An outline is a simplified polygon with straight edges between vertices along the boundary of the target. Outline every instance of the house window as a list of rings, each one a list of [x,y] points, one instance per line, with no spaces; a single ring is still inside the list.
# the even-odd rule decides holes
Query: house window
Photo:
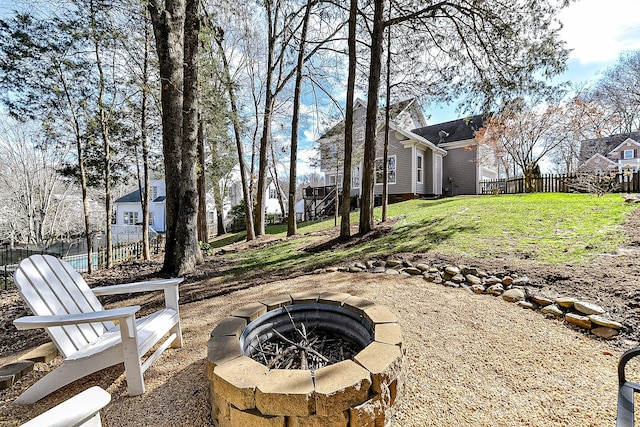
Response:
[[[269,188],[269,199],[277,199],[277,190],[274,188]]]
[[[138,212],[136,211],[125,211],[124,214],[124,224],[127,225],[134,225],[138,223]]]
[[[355,188],[359,188],[360,186],[360,166],[356,166],[353,170],[352,181],[352,187]]]
[[[155,212],[151,211],[149,213],[149,218],[148,225],[150,226],[154,226],[154,213]]]
[[[333,174],[335,175],[329,175],[329,186],[335,186],[337,185],[340,189],[342,186],[342,177],[341,175],[337,175]]]
[[[388,159],[388,184],[395,184],[396,180],[396,157],[391,155]],[[384,174],[383,165],[383,158],[375,159],[375,184],[383,184],[383,172]]]
[[[152,201],[154,201],[158,196],[158,187],[156,186],[151,186],[150,199]]]
[[[635,156],[634,149],[625,149],[623,153],[623,159],[633,159]]]
[[[423,181],[423,156],[421,155],[417,155],[416,163],[417,167],[417,183],[422,183]]]

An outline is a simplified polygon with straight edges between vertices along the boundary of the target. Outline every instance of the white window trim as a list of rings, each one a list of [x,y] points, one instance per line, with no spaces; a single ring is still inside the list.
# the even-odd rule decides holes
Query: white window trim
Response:
[[[396,155],[390,155],[392,156],[388,156],[387,162],[391,161],[392,158],[394,161],[395,168],[392,170],[396,173],[394,173],[394,179],[393,181],[389,180],[387,184],[390,185],[396,184],[397,180],[397,162]],[[379,160],[381,161],[384,159],[381,157],[375,159],[374,168],[374,175],[375,185],[383,185],[383,182],[377,182],[377,172],[375,169],[375,165]],[[388,172],[392,171],[389,168],[387,172]]]
[[[634,149],[625,149],[623,152],[623,159],[633,159],[634,157]],[[627,153],[630,153],[629,157],[628,155],[627,157]]]
[[[424,158],[422,154],[417,154],[416,159],[416,169],[417,177],[416,181],[418,184],[422,184],[423,182],[424,168]]]
[[[359,189],[361,184],[360,167],[360,165],[358,165],[353,168],[351,179],[351,188],[354,189]],[[357,183],[355,182],[357,179]]]
[[[327,175],[329,179],[328,180],[327,186],[335,186],[337,182],[338,188],[342,188],[342,183],[343,185],[342,178],[342,174],[337,174],[333,173],[335,174],[331,174]],[[332,179],[334,179],[337,181],[332,182]]]

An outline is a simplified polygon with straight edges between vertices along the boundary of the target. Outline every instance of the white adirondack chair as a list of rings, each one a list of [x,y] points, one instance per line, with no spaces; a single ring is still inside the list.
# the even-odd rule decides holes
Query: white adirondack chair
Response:
[[[45,328],[65,360],[63,364],[38,381],[17,398],[15,403],[24,404],[32,403],[60,388],[84,376],[113,365],[124,362],[129,396],[142,395],[145,390],[143,374],[154,360],[168,347],[182,347],[182,339],[178,303],[178,284],[182,282],[183,278],[167,279],[95,288],[91,289],[80,275],[67,262],[48,255],[34,255],[22,261],[14,275],[14,280],[22,297],[35,315],[16,319],[13,324],[19,329]],[[139,310],[140,305],[113,309],[104,309],[96,296],[148,291],[163,289],[166,307],[144,318],[136,319],[135,313]],[[142,363],[142,357],[167,334],[167,339]]]
[[[100,387],[94,386],[72,397],[22,425],[19,427],[102,427],[100,412],[99,411],[109,403],[111,399],[111,395]]]

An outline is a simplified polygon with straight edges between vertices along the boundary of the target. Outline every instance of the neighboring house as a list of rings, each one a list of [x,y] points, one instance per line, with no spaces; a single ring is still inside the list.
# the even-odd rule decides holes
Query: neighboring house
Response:
[[[634,132],[583,141],[581,144],[580,157],[581,164],[580,169],[601,172],[613,171],[619,173],[640,171],[640,132]]]
[[[115,225],[124,226],[130,226],[141,225],[143,217],[142,212],[141,194],[139,190],[134,191],[119,198],[114,202],[115,216]],[[149,226],[159,233],[164,233],[166,230],[166,189],[164,180],[151,180],[150,185]]]
[[[243,196],[242,182],[240,178],[239,167],[236,165],[233,169],[230,175],[230,182],[228,186],[227,195],[225,202],[225,207],[226,209],[228,199],[229,208],[242,202]],[[282,216],[282,212],[278,197],[278,190],[272,178],[268,177],[267,180],[267,188],[265,194],[265,214],[270,215]],[[284,205],[286,210],[288,204],[288,199],[282,188],[280,188]],[[257,185],[257,181],[254,181],[254,190]],[[228,211],[227,209],[225,212],[225,218]]]
[[[426,120],[416,99],[410,99],[391,105],[389,130],[388,173],[388,201],[392,203],[415,198],[446,195],[477,194],[481,192],[480,181],[499,177],[494,169],[482,165],[486,152],[481,154],[473,133],[483,125],[481,115],[426,127]],[[306,212],[313,211],[317,212],[321,202],[330,205],[326,201],[336,184],[339,192],[342,185],[342,168],[338,161],[330,162],[328,158],[341,158],[340,150],[336,147],[343,145],[344,121],[332,128],[318,140],[321,150],[321,169],[325,176],[325,186],[323,190],[306,189],[305,196],[311,200],[305,208]],[[378,116],[375,185],[376,204],[381,200],[383,177],[383,146],[385,130],[384,109]],[[354,140],[363,140],[362,129],[366,114],[366,103],[358,99],[354,104]],[[351,183],[351,197],[360,195],[363,164],[361,156],[354,155]]]

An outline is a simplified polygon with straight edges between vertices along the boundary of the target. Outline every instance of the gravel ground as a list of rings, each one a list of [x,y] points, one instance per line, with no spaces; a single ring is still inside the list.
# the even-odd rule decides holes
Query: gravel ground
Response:
[[[102,412],[105,426],[212,426],[205,373],[207,339],[216,323],[234,309],[262,297],[307,290],[348,292],[387,306],[398,315],[404,333],[405,365],[405,387],[392,426],[608,426],[614,424],[616,408],[616,364],[622,351],[619,345],[593,338],[558,321],[487,295],[478,295],[425,282],[420,278],[364,274],[328,273],[271,281],[265,280],[250,287],[238,283],[235,289],[201,300],[196,291],[186,292],[181,307],[185,344],[181,350],[168,349],[145,374],[147,392],[142,396],[128,397],[122,367],[118,366],[106,369],[74,383],[32,405],[18,406],[11,403],[20,393],[55,364],[37,364],[35,372],[28,375],[11,389],[0,391],[0,426],[18,425],[69,397],[93,385],[100,385],[112,394],[112,401]],[[202,279],[197,285],[202,289],[215,285],[215,279]],[[149,302],[136,299],[128,303]]]

